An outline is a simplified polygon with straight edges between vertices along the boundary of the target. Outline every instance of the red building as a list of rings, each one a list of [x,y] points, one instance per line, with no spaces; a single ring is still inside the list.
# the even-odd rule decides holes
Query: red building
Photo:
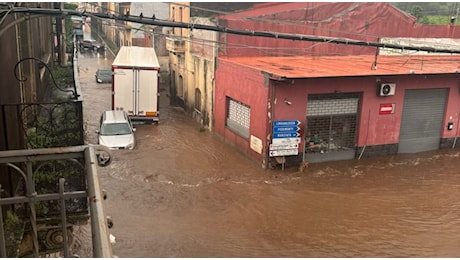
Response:
[[[404,12],[385,2],[296,2],[290,3],[279,2],[271,3],[256,4],[253,8],[235,13],[219,16],[218,21],[220,26],[248,31],[271,32],[280,32],[288,34],[311,35],[324,37],[345,38],[369,42],[379,42],[382,37],[396,38],[400,37],[421,38],[460,38],[460,30],[456,29],[457,26],[445,25],[427,25],[417,24],[415,17]],[[255,37],[250,37],[234,34],[220,34],[220,42],[226,42],[219,49],[220,55],[231,56],[297,56],[314,55],[318,56],[331,55],[375,55],[375,48],[359,46],[331,44],[319,42],[295,41],[275,38]]]
[[[460,134],[458,129],[460,108],[460,80],[459,73],[460,55],[388,56],[358,55],[354,56],[290,57],[220,57],[215,80],[215,132],[229,143],[234,145],[267,168],[277,159],[286,159],[287,163],[318,162],[403,153],[412,153],[460,146],[455,143]],[[312,136],[319,138],[319,142],[309,141]]]

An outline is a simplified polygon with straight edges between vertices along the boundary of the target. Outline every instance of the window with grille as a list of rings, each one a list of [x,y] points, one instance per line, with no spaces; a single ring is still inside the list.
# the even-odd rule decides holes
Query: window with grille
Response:
[[[245,138],[249,138],[250,111],[250,107],[242,103],[231,98],[227,97],[226,104],[227,102],[226,121],[226,126],[233,131],[239,135]]]

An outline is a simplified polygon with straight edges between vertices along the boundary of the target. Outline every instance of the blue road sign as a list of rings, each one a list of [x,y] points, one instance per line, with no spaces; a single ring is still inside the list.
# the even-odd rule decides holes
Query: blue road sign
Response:
[[[280,120],[278,121],[274,121],[273,128],[273,139],[290,138],[295,138],[300,136],[301,135],[297,132],[301,129],[297,126],[301,123],[297,120]]]
[[[295,132],[301,129],[299,128],[301,127],[295,126],[286,126],[288,127],[282,126],[277,126],[273,127],[273,129],[274,134],[275,133],[288,132]]]
[[[298,120],[281,120],[277,121],[274,121],[274,125],[273,125],[274,127],[279,126],[296,126],[300,125],[301,122]]]
[[[273,138],[289,138],[298,137],[301,135],[297,132],[279,132],[277,133],[273,133]]]

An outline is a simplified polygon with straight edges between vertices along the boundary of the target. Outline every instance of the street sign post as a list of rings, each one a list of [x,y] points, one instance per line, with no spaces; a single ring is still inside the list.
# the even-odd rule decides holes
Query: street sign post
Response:
[[[300,132],[299,134],[300,127],[299,126],[301,122],[297,120],[280,120],[278,121],[274,121],[273,125],[272,138],[272,144],[270,144],[269,155],[271,157],[285,156],[292,155],[298,155],[298,145],[300,142]]]

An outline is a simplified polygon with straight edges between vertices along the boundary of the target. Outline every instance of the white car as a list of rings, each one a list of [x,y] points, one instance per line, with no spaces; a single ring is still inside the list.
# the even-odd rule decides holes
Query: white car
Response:
[[[132,124],[130,119],[125,111],[119,111],[111,110],[109,111],[105,111],[101,116],[99,129],[95,131],[98,133],[98,143],[107,147],[111,149],[135,149],[135,139],[134,135],[135,129]]]

